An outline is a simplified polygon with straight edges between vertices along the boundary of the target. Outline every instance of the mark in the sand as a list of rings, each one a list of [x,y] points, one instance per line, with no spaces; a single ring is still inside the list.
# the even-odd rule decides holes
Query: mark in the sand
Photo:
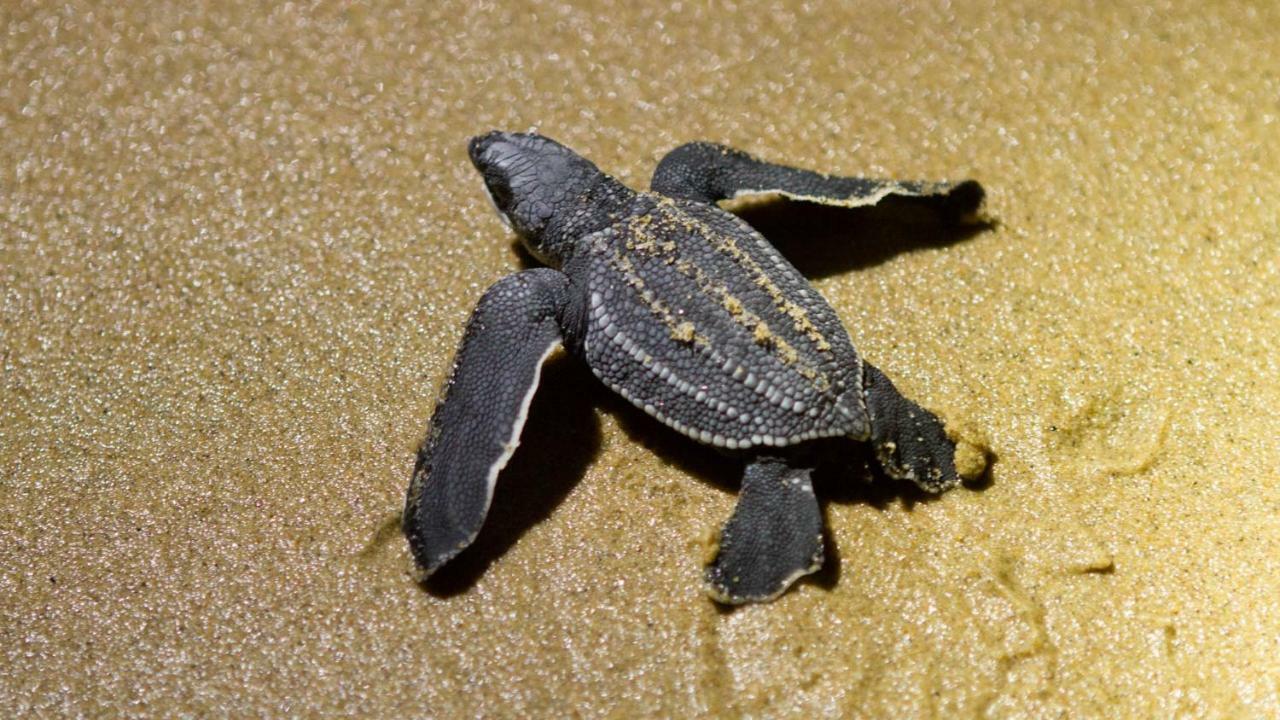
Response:
[[[369,559],[375,556],[382,550],[390,546],[391,542],[400,536],[401,521],[402,517],[400,512],[388,513],[388,514],[375,529],[373,535],[365,545],[356,555],[359,559]]]
[[[723,621],[725,614],[719,607],[704,606],[700,611],[696,628],[698,647],[697,655],[698,671],[698,698],[704,712],[712,716],[736,716],[733,699],[734,678],[725,657],[721,642],[719,623]]]
[[[991,692],[982,703],[985,711],[1010,694],[1038,696],[1050,692],[1057,669],[1057,649],[1049,636],[1044,605],[1016,577],[1017,559],[1001,555],[988,567],[975,574],[972,596],[976,615],[990,621],[985,623],[986,633],[994,646],[994,657],[1000,678],[999,687]]]
[[[1130,387],[1115,387],[1070,401],[1065,411],[1045,425],[1045,444],[1055,465],[1068,467],[1089,474],[1103,473],[1118,476],[1130,476],[1144,473],[1158,462],[1166,446],[1171,414],[1167,404],[1152,399]]]

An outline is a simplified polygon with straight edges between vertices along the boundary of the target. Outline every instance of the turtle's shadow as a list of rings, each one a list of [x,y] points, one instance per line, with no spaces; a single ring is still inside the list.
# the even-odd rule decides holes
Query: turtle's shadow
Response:
[[[993,221],[985,220],[969,223],[954,223],[935,203],[919,198],[889,197],[874,206],[850,209],[782,199],[773,200],[741,208],[736,213],[755,228],[807,277],[822,278],[883,263],[899,253],[920,248],[940,248],[964,241],[996,226]]]
[[[841,438],[831,438],[791,447],[782,452],[788,456],[800,455],[813,462],[816,468],[812,476],[815,491],[823,507],[825,560],[821,570],[797,580],[797,584],[811,584],[829,590],[839,583],[841,563],[839,549],[830,536],[827,507],[831,503],[865,504],[881,511],[898,502],[908,511],[918,504],[930,502],[940,497],[924,492],[912,483],[891,478],[884,474],[869,444]],[[697,443],[668,428],[611,393],[605,393],[601,408],[614,416],[630,440],[640,444],[696,480],[725,492],[738,493],[742,474],[751,454],[719,450]],[[989,483],[985,476],[981,480],[964,485],[971,490],[983,490]],[[707,518],[709,524],[719,527],[729,519],[725,518]],[[732,612],[737,606],[716,605],[722,613]]]
[[[909,508],[920,502],[927,502],[935,498],[911,483],[887,477],[880,467],[869,444],[841,438],[831,438],[778,449],[776,455],[802,458],[817,467],[812,477],[818,497],[824,501],[863,503],[882,509],[900,500]],[[689,439],[635,408],[622,398],[607,392],[600,403],[600,408],[614,416],[630,440],[647,448],[657,456],[699,481],[723,491],[737,493],[746,464],[755,453],[721,450]]]
[[[438,597],[452,597],[472,587],[495,560],[502,556],[532,527],[548,517],[565,499],[599,453],[602,438],[599,421],[593,410],[606,393],[584,365],[569,356],[562,354],[548,361],[522,433],[519,447],[499,476],[491,507],[479,534],[469,547],[422,583],[423,589]]]

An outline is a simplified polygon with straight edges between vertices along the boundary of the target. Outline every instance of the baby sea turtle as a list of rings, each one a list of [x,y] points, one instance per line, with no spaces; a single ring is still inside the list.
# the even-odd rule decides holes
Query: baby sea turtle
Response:
[[[417,458],[402,523],[416,562],[427,576],[473,542],[489,508],[497,476],[515,451],[545,358],[559,346],[583,361],[604,384],[667,426],[699,442],[737,452],[747,460],[739,500],[704,575],[709,594],[722,603],[770,600],[823,563],[822,516],[809,478],[813,466],[792,447],[818,438],[841,437],[870,442],[885,473],[936,494],[956,485],[955,444],[936,415],[901,395],[885,375],[858,355],[833,309],[762,235],[716,202],[758,193],[844,207],[871,206],[889,194],[927,198],[955,219],[975,211],[984,196],[978,183],[906,182],[830,176],[760,161],[740,151],[702,141],[682,145],[660,160],[647,193],[629,189],[568,148],[541,135],[494,132],[471,139],[468,151],[498,211],[533,255],[548,266],[506,276],[486,291],[472,314]]]

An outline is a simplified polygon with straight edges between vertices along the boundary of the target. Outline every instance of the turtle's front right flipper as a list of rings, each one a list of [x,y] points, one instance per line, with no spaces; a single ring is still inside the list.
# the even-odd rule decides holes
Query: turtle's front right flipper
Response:
[[[704,569],[708,593],[718,602],[732,604],[767,601],[783,593],[795,580],[820,568],[823,562],[822,515],[810,478],[810,469],[791,467],[783,459],[762,457],[757,459],[746,468],[737,505],[733,514],[720,533],[716,559]]]
[[[708,142],[691,142],[676,148],[663,157],[655,170],[651,183],[652,190],[669,196],[711,203],[744,196],[777,194],[790,199],[848,208],[870,206],[891,195],[922,198],[937,204],[944,216],[951,220],[962,220],[972,215],[983,201],[984,191],[976,181],[950,182],[914,181],[834,176],[759,160],[739,150]]]
[[[506,277],[487,289],[469,320],[451,372],[438,401],[409,486],[402,525],[416,562],[428,576],[474,541],[488,510],[497,476],[515,451],[545,358],[562,343],[561,322],[570,292],[568,278],[556,270],[534,269]]]

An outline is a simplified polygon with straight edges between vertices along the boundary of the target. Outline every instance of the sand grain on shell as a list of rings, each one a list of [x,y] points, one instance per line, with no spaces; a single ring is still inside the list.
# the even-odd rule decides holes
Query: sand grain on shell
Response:
[[[6,2],[0,18],[0,716],[82,715],[643,716],[1008,717],[1256,717],[1280,714],[1280,470],[1280,174],[1278,5],[1234,3],[799,3],[770,12],[723,3],[626,9],[594,3],[259,4]],[[492,128],[544,130],[638,187],[664,149],[707,138],[828,172],[982,180],[997,228],[946,246],[907,225],[855,216],[795,250],[848,325],[858,347],[908,394],[983,437],[996,457],[989,486],[916,505],[835,499],[826,506],[833,569],[769,605],[719,614],[700,591],[702,540],[730,514],[734,471],[613,399],[567,358],[553,359],[531,413],[530,438],[503,475],[485,553],[448,593],[427,594],[412,583],[406,549],[392,528],[431,407],[470,308],[485,286],[521,264],[465,156],[466,137]]]

